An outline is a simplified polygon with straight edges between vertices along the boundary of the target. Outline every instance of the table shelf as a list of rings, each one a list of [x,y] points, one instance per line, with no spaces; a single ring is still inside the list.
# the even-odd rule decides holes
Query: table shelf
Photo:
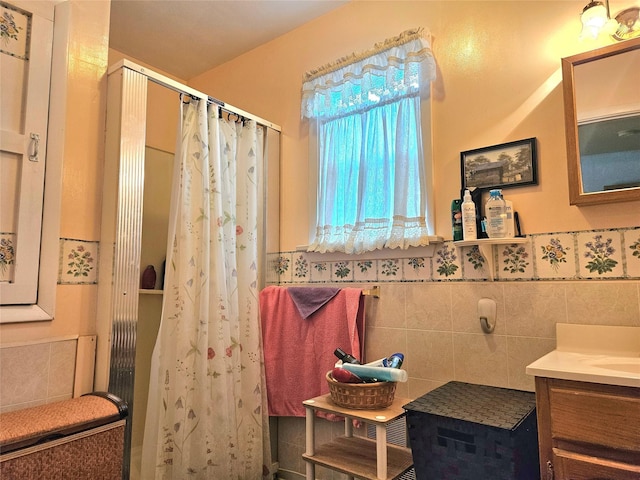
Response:
[[[376,441],[361,437],[338,437],[332,441],[316,448],[313,456],[303,454],[303,458],[309,462],[359,478],[371,480],[378,479],[376,466],[377,462]],[[385,480],[396,479],[409,470],[413,466],[412,451],[408,448],[387,444],[387,476]]]
[[[351,478],[370,480],[395,480],[413,467],[412,449],[387,443],[387,424],[405,415],[406,411],[402,407],[410,400],[396,397],[391,405],[386,408],[370,410],[349,409],[337,406],[328,394],[304,401],[307,412],[306,452],[302,455],[307,464],[307,479],[315,479],[315,464],[346,474]],[[345,434],[321,445],[315,446],[314,424],[316,411],[336,414],[345,417]],[[376,429],[376,440],[353,435],[352,424],[353,419],[375,425]]]

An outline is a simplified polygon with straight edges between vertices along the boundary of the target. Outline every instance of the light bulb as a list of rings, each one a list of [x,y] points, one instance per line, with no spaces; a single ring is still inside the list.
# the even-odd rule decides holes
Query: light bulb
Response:
[[[614,19],[608,19],[604,25],[602,30],[609,35],[614,35],[622,25],[618,23],[618,21]]]
[[[582,38],[589,36],[596,39],[603,27],[607,24],[609,20],[606,7],[600,1],[593,1],[585,7],[581,16],[581,20],[583,27],[580,36]],[[616,23],[616,29],[617,27],[617,21]]]

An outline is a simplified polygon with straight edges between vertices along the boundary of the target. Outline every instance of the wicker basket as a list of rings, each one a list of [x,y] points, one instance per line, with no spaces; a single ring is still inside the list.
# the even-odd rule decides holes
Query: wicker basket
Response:
[[[341,383],[332,378],[331,370],[326,375],[332,401],[341,407],[353,409],[378,409],[388,407],[393,401],[396,388],[396,382],[355,383]]]

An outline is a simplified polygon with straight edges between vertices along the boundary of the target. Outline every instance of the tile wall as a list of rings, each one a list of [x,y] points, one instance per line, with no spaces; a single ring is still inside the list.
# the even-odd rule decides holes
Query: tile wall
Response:
[[[6,412],[72,398],[73,393],[77,344],[77,339],[73,338],[50,340],[41,343],[33,342],[28,344],[3,346],[0,349],[0,412]]]
[[[71,398],[73,393],[77,344],[77,338],[49,339],[40,342],[29,342],[17,345],[3,345],[0,349],[0,411],[9,411]],[[60,247],[58,285],[73,285],[97,284],[98,249],[100,243],[65,238],[60,238]],[[13,256],[1,256],[0,257],[0,282],[4,271],[10,277],[13,266]],[[3,247],[8,247],[9,243],[5,241],[6,237],[2,237]]]
[[[99,242],[95,242],[61,238],[60,241],[60,260],[59,267],[58,284],[97,284],[97,274],[99,246]]]
[[[409,381],[398,385],[397,395],[414,399],[451,380],[534,391],[534,380],[524,372],[527,365],[555,348],[555,323],[596,324],[640,326],[640,228],[531,235],[524,244],[493,246],[495,282],[491,282],[487,264],[475,247],[459,247],[449,242],[439,244],[432,258],[379,259],[348,261],[317,260],[317,255],[309,256],[304,252],[281,252],[270,256],[270,280],[281,285],[327,283],[340,286],[367,287],[373,282],[380,286],[380,298],[366,297],[366,359],[373,360],[397,351],[404,352]],[[305,468],[301,456],[304,451],[304,420],[300,418],[279,418],[278,423],[278,455],[283,478],[298,479]],[[489,336],[483,332],[476,312],[479,298],[494,298],[498,308],[495,332]],[[327,438],[341,433],[342,427],[325,421],[319,434]],[[317,478],[334,480],[344,478],[327,470],[318,469]]]
[[[58,284],[97,284],[97,264],[99,243],[88,241],[61,238],[59,244],[60,248]],[[9,233],[0,233],[0,281],[12,281],[15,258],[14,252],[15,240],[15,234]]]
[[[477,246],[460,246],[450,241],[437,244],[433,257],[420,257],[344,260],[332,261],[330,253],[320,260],[318,254],[309,254],[303,251],[270,253],[267,283],[273,284],[347,282],[396,282],[485,281],[490,279],[527,281],[534,280],[631,279],[640,279],[640,227],[620,229],[537,234],[526,236],[522,243],[492,246],[490,259],[484,258]]]
[[[450,242],[438,244],[432,257],[387,258],[331,261],[330,254],[320,260],[303,252],[280,252],[268,255],[267,283],[285,285],[326,283],[365,287],[374,282],[381,286],[380,298],[366,297],[366,356],[372,360],[396,351],[404,352],[409,381],[399,385],[397,395],[413,399],[451,380],[456,380],[533,391],[533,380],[523,372],[526,365],[555,348],[555,323],[584,323],[640,326],[640,228],[528,235],[525,244],[492,246],[489,263],[475,246],[460,247]],[[0,412],[72,397],[76,339],[33,344],[5,346],[0,349]],[[60,242],[59,284],[93,284],[97,282],[98,243],[62,238]],[[304,419],[284,418],[278,421],[278,449],[283,478],[299,478],[304,469]],[[482,332],[476,311],[478,299],[486,297],[496,299],[498,312],[495,332],[490,336]],[[318,434],[320,441],[342,433],[343,425],[322,421]],[[341,475],[318,468],[319,479],[339,479]],[[496,282],[491,282],[491,263]]]

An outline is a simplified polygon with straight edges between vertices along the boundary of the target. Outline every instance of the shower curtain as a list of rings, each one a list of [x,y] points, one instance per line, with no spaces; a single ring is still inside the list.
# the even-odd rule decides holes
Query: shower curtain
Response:
[[[141,479],[259,479],[267,476],[271,464],[268,419],[257,293],[258,223],[264,132],[254,121],[234,122],[221,117],[219,106],[198,99],[182,105],[172,193],[162,318],[152,358],[150,386],[142,454]]]

